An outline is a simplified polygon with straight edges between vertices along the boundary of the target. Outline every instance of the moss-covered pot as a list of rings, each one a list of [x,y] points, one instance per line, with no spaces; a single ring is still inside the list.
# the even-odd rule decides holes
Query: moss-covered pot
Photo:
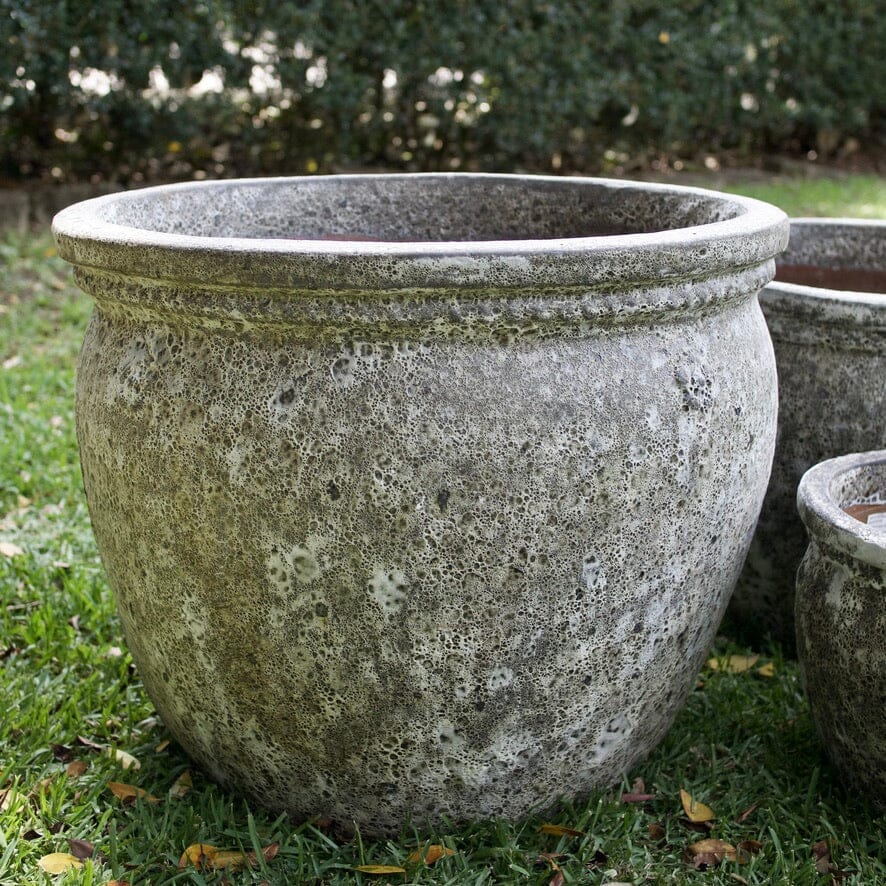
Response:
[[[101,198],[66,210],[54,222],[59,250],[96,303],[78,368],[77,411],[83,473],[96,536],[141,678],[172,733],[214,777],[275,808],[357,822],[368,832],[390,831],[407,818],[515,816],[612,780],[660,741],[688,692],[731,594],[765,491],[775,434],[776,386],[771,343],[756,299],[788,234],[785,216],[766,204],[704,191],[590,180],[470,175],[430,175],[233,181],[164,187]]]
[[[796,570],[806,548],[806,536],[795,506],[797,486],[804,472],[817,462],[846,453],[886,447],[886,222],[837,219],[792,219],[790,245],[777,261],[776,279],[759,296],[775,346],[780,396],[779,431],[770,484],[748,560],[729,609],[744,639],[755,643],[770,635],[792,649],[794,637],[793,611]]]
[[[798,494],[799,513],[809,532],[809,547],[798,571],[796,590],[796,636],[801,673],[815,723],[827,751],[850,786],[886,811],[886,521],[886,450],[835,458],[818,465],[803,475]],[[867,512],[880,511],[876,518]]]

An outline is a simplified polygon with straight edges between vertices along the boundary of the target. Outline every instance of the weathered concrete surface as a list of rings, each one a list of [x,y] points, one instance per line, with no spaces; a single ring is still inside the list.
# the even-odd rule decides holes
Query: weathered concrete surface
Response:
[[[780,407],[778,439],[770,484],[748,560],[730,606],[730,614],[746,641],[758,644],[768,633],[791,650],[794,644],[794,591],[796,571],[806,547],[806,534],[796,511],[796,490],[803,473],[814,464],[839,455],[886,447],[886,293],[852,291],[849,286],[875,281],[877,270],[886,281],[886,222],[830,219],[793,219],[789,249],[778,259],[777,266],[814,272],[840,271],[836,289],[781,282],[778,277],[761,292],[760,300],[773,339],[778,370]]]
[[[376,833],[394,830],[407,818],[518,816],[614,780],[659,742],[692,686],[743,562],[768,477],[777,417],[772,348],[756,298],[787,238],[786,218],[767,205],[700,191],[575,179],[432,175],[225,182],[142,191],[73,207],[55,220],[58,248],[97,303],[80,360],[77,401],[82,464],[95,533],[140,675],[165,721],[187,750],[219,781],[298,817],[320,813]]]
[[[886,529],[860,522],[842,509],[860,503],[886,502],[886,449],[870,453],[849,455],[819,464],[804,475],[797,494],[800,513],[809,533],[810,545],[798,572],[796,604],[797,645],[802,677],[817,730],[832,760],[852,788],[886,811]]]

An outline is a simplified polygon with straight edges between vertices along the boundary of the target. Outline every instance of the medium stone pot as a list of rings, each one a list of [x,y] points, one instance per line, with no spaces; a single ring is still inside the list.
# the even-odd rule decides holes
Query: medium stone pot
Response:
[[[755,645],[769,635],[792,650],[794,641],[793,607],[796,570],[806,548],[806,534],[796,512],[796,490],[803,473],[816,462],[845,453],[886,447],[886,222],[831,219],[792,219],[789,249],[777,260],[776,278],[759,296],[775,346],[780,392],[779,434],[770,484],[748,560],[729,609],[741,637]]]
[[[469,175],[423,175],[276,179],[185,184],[104,197],[65,210],[54,221],[58,247],[97,304],[83,346],[77,388],[78,429],[86,490],[99,547],[143,683],[173,735],[213,777],[264,804],[303,817],[318,813],[379,833],[441,817],[517,816],[612,781],[659,742],[692,686],[744,559],[768,477],[775,432],[776,386],[771,343],[756,299],[788,234],[784,214],[763,203],[699,190],[579,179]]]
[[[837,768],[850,785],[880,808],[886,811],[886,523],[873,524],[875,517],[866,512],[879,511],[878,520],[886,518],[886,450],[836,458],[817,465],[804,475],[798,491],[798,508],[809,533],[810,545],[797,574],[796,613],[797,648],[801,672],[817,731]],[[859,515],[851,517],[846,508]]]

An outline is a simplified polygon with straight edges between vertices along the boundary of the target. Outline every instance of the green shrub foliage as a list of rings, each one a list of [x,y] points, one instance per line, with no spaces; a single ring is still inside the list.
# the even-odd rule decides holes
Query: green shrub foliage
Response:
[[[867,147],[883,147],[886,17],[872,0],[673,0],[591,0],[585,3],[392,0],[207,0],[186,4],[163,0],[0,0],[0,174],[9,179],[28,177],[138,179],[299,172],[374,165],[412,169],[597,170],[619,157],[695,156],[703,152],[840,151],[851,139]]]

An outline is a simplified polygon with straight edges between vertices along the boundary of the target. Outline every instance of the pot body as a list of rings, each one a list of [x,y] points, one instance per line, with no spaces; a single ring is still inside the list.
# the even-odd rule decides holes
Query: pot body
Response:
[[[806,548],[806,535],[796,511],[796,490],[803,473],[815,463],[843,454],[879,448],[886,444],[886,293],[886,223],[827,219],[792,220],[790,245],[778,260],[776,279],[761,292],[760,300],[775,346],[780,395],[779,429],[771,480],[749,556],[728,611],[742,639],[757,645],[769,636],[791,650],[794,642],[794,591],[797,568]],[[848,288],[822,288],[779,280],[783,267],[788,277]],[[882,288],[879,293],[848,290],[852,284]]]
[[[802,677],[817,730],[833,762],[849,785],[881,809],[886,809],[886,534],[847,515],[841,508],[858,503],[886,502],[886,450],[834,459],[813,468],[804,477],[798,492],[800,509],[809,531],[810,543],[797,575],[796,598],[797,647]]]
[[[772,349],[755,293],[772,271],[766,260],[699,280],[564,288],[556,273],[498,289],[494,278],[381,292],[366,287],[271,293],[244,280],[241,287],[153,279],[78,264],[77,278],[98,302],[83,346],[77,388],[78,429],[84,477],[94,528],[129,644],[146,688],[173,735],[214,778],[273,808],[355,822],[367,833],[391,832],[407,820],[521,815],[615,779],[659,742],[685,699],[719,623],[749,543],[768,477],[775,432],[776,390]],[[361,261],[383,260],[362,244]]]

